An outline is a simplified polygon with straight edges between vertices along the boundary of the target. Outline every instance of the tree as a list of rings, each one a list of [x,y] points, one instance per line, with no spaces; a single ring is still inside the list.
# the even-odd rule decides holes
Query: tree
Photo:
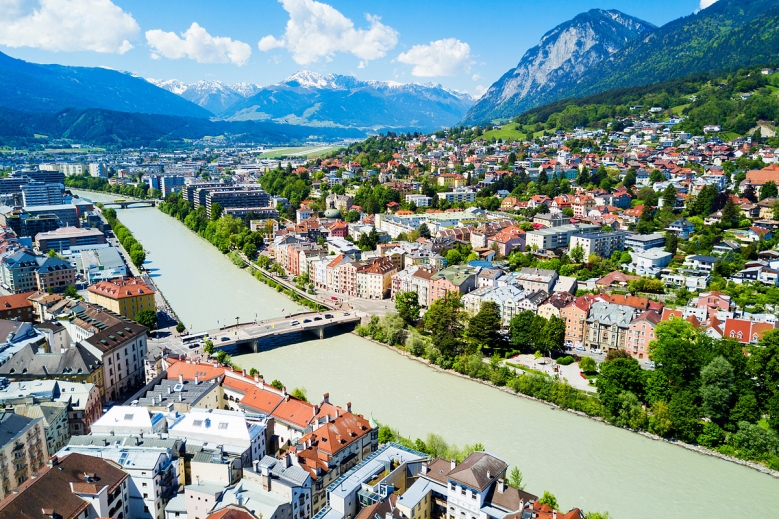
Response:
[[[378,440],[379,444],[384,444],[390,442],[395,441],[395,435],[389,426],[383,425],[379,427],[378,436]]]
[[[179,321],[176,326],[176,332],[180,334],[184,332],[186,328],[185,329],[185,325],[181,322]]]
[[[360,213],[354,210],[350,210],[347,214],[345,220],[349,223],[354,223],[360,220]]]
[[[249,375],[252,377],[259,376],[260,374],[257,368],[256,367],[252,367],[249,372]]]
[[[772,396],[773,396],[779,385],[779,330],[771,330],[764,333],[757,345],[749,345],[748,350],[749,354],[748,367],[750,374],[755,378],[757,395],[759,401],[764,402]]]
[[[701,385],[700,392],[702,400],[702,409],[704,416],[720,424],[727,418],[733,391],[733,384],[734,378],[733,369],[729,362],[722,356],[717,356],[701,371]]]
[[[675,187],[673,184],[669,184],[665,189],[662,196],[663,204],[663,209],[670,211],[674,211],[677,197],[677,192]]]
[[[284,387],[283,383],[279,380],[278,379],[274,379],[271,383],[271,386],[279,390],[282,390]]]
[[[761,415],[757,400],[754,394],[752,391],[741,394],[730,412],[730,418],[731,426],[735,426],[741,422],[746,422],[755,423],[759,420]]]
[[[775,182],[771,181],[767,181],[760,189],[760,193],[759,200],[761,201],[767,198],[775,198],[779,195],[779,191]]]
[[[211,220],[214,221],[218,220],[221,216],[223,211],[222,205],[217,202],[213,202],[211,206]]]
[[[562,350],[564,344],[566,329],[565,321],[559,317],[552,315],[546,322],[543,328],[541,345],[550,356],[552,352],[558,352]]]
[[[256,255],[258,250],[256,245],[250,242],[248,242],[244,244],[242,251],[245,256],[250,259],[254,258]]]
[[[412,292],[401,292],[396,294],[395,303],[395,308],[398,314],[406,324],[412,325],[419,320],[421,307],[419,303],[419,296],[416,292]]]
[[[581,263],[584,257],[584,250],[581,243],[576,243],[578,244],[569,251],[569,256],[574,263]]]
[[[140,324],[147,327],[150,331],[157,327],[157,314],[156,310],[149,309],[145,309],[140,311],[136,314],[135,321]]]
[[[470,319],[468,326],[468,336],[479,344],[484,345],[492,349],[497,348],[502,345],[503,340],[500,333],[501,325],[501,317],[500,310],[496,302],[491,301],[487,301],[482,304],[480,311]]]
[[[535,333],[534,321],[537,315],[531,311],[525,310],[514,316],[511,320],[509,324],[510,343],[513,348],[518,349],[523,352],[532,352],[538,337]]]
[[[221,350],[216,353],[216,360],[221,364],[226,366],[230,366],[232,364],[231,360],[231,356],[225,351]]]
[[[583,357],[580,362],[580,367],[581,371],[587,374],[597,373],[597,364],[595,360],[591,357]]]
[[[676,388],[684,388],[694,385],[697,381],[705,360],[705,352],[698,340],[698,334],[690,322],[679,318],[660,322],[655,329],[655,340],[650,343],[650,357],[658,366],[656,370]]]
[[[653,403],[650,409],[649,424],[649,430],[655,434],[662,436],[666,436],[671,431],[672,427],[668,405],[665,401],[659,400]]]
[[[624,187],[629,189],[636,184],[636,172],[634,168],[630,168],[625,175],[623,182]]]
[[[701,428],[701,423],[698,408],[695,402],[694,395],[691,391],[683,390],[674,394],[668,406],[670,419],[672,424],[672,432],[678,439],[692,444],[696,440]]]
[[[447,252],[446,259],[448,265],[459,265],[462,261],[462,257],[457,249],[452,249]]]
[[[308,402],[307,397],[307,393],[305,388],[301,388],[297,387],[292,391],[291,396],[293,397],[304,402]]]
[[[511,487],[516,488],[520,490],[524,490],[525,486],[523,483],[523,475],[518,467],[513,467],[507,479],[508,483]]]
[[[665,240],[665,251],[673,255],[675,255],[677,251],[678,245],[678,238],[676,234],[670,232],[666,233]]]
[[[429,228],[426,223],[422,223],[419,228],[418,230],[420,234],[420,237],[428,239],[432,237],[431,232]]]
[[[207,354],[211,354],[215,351],[214,346],[212,341],[208,339],[206,339],[204,343],[204,346],[203,351]]]
[[[541,505],[546,505],[554,510],[558,510],[559,506],[555,496],[549,492],[545,490],[542,497],[537,501]]]
[[[445,358],[454,357],[459,351],[461,344],[461,338],[463,330],[463,323],[462,304],[458,293],[450,292],[433,303],[427,311],[424,317],[424,326],[431,334],[434,344]]]
[[[75,299],[81,298],[80,297],[77,290],[75,286],[71,285],[68,285],[63,292],[63,296]]]
[[[140,268],[145,261],[146,255],[144,251],[138,249],[134,249],[130,251],[130,258],[132,262],[136,267]]]
[[[596,384],[600,401],[612,416],[617,416],[621,405],[620,398],[623,392],[630,392],[639,399],[643,399],[645,394],[645,375],[637,360],[632,358],[622,358],[607,362],[603,362],[600,367],[600,372]]]
[[[729,197],[722,210],[721,222],[729,228],[738,223],[741,212],[740,210]]]
[[[619,396],[615,416],[615,425],[622,427],[627,427],[631,429],[645,429],[647,422],[647,415],[641,403],[638,399],[635,394],[629,391],[623,391]]]
[[[769,430],[763,428],[745,421],[738,423],[738,431],[732,437],[730,443],[749,457],[756,458],[764,454],[770,454],[775,455],[779,450],[779,438],[776,432]]]

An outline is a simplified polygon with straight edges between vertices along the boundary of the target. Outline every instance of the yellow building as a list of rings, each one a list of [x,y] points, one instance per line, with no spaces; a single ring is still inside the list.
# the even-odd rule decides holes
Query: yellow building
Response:
[[[88,296],[89,302],[102,307],[129,320],[134,320],[137,314],[143,310],[155,310],[155,292],[143,280],[136,278],[124,278],[100,282],[88,287]]]
[[[466,184],[466,179],[462,175],[453,173],[448,173],[438,176],[438,185],[444,187],[464,187]]]

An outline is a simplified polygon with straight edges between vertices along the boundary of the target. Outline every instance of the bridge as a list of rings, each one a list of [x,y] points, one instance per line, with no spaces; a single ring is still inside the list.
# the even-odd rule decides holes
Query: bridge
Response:
[[[293,315],[279,319],[226,326],[219,329],[206,332],[213,342],[215,350],[248,346],[256,353],[260,350],[260,342],[265,341],[269,342],[273,340],[296,334],[309,333],[313,334],[320,339],[324,339],[326,330],[332,328],[358,324],[361,318],[353,312],[334,311],[330,312],[311,312]]]
[[[130,207],[155,207],[157,203],[155,200],[116,200],[112,202],[107,202],[103,204],[105,208],[113,207],[117,207],[122,209],[126,209]]]

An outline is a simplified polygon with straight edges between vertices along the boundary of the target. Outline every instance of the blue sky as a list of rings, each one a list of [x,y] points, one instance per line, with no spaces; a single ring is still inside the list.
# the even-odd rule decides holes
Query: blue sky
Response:
[[[86,66],[103,66],[132,72],[144,77],[192,82],[202,79],[265,85],[275,83],[302,69],[325,73],[351,74],[363,79],[392,80],[402,82],[432,82],[470,93],[480,93],[518,62],[527,49],[537,44],[544,32],[590,8],[616,9],[658,25],[689,14],[716,0],[392,0],[353,1],[347,0],[0,0],[0,51],[31,62]]]

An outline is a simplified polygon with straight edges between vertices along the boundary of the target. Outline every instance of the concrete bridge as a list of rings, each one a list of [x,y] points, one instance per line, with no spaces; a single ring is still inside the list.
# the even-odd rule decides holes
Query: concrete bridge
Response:
[[[207,332],[213,343],[215,350],[248,346],[255,352],[260,351],[262,341],[272,342],[272,340],[295,334],[310,333],[323,340],[325,336],[325,330],[346,325],[357,325],[361,319],[355,312],[333,311],[320,313],[314,312],[298,314],[283,318],[255,323],[247,323],[228,326]]]
[[[108,202],[103,204],[105,208],[113,207],[117,207],[122,209],[126,209],[130,207],[155,207],[157,203],[155,200],[117,200],[113,202]]]

